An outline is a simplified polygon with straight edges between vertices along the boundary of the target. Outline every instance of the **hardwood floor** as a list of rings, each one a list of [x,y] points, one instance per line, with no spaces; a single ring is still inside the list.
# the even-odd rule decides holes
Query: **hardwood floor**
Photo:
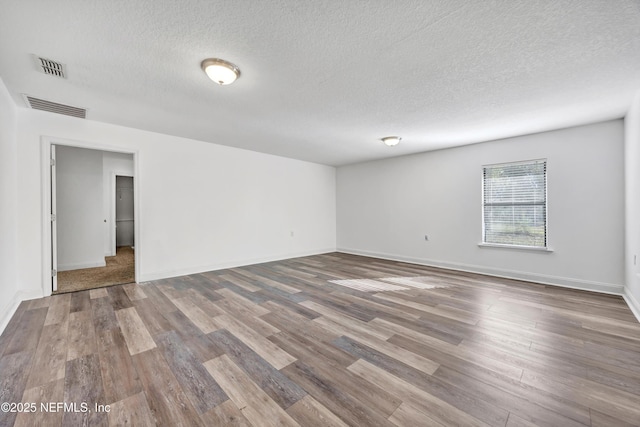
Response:
[[[68,425],[301,426],[619,426],[640,425],[640,327],[622,298],[343,254],[327,254],[212,272],[152,282],[78,292],[23,302],[0,338],[0,401],[16,404],[0,414],[0,426]]]

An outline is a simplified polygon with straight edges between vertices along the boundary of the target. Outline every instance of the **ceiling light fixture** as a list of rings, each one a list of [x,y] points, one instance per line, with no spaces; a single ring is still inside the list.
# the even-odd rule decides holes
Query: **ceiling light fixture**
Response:
[[[389,146],[393,146],[398,145],[402,138],[397,136],[389,136],[387,137],[381,138],[381,140],[385,145]]]
[[[227,85],[233,83],[240,75],[240,69],[235,65],[225,60],[214,58],[209,58],[202,61],[201,66],[204,71],[210,79],[220,85]]]

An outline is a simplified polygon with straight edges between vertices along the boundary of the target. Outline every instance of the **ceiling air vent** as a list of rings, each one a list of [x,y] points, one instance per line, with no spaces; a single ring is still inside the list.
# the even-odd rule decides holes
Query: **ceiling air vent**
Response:
[[[66,78],[66,73],[64,64],[48,59],[33,55],[37,67],[39,71],[45,74],[63,78],[67,79]]]
[[[33,109],[45,111],[80,118],[86,118],[86,109],[80,108],[58,103],[36,98],[24,94],[24,97],[28,106]]]

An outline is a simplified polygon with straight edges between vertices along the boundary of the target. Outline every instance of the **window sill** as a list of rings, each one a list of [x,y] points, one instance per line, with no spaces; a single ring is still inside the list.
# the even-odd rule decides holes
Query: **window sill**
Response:
[[[521,246],[515,245],[498,244],[490,243],[478,243],[478,247],[510,249],[539,252],[544,252],[549,253],[554,252],[552,248],[548,247]]]

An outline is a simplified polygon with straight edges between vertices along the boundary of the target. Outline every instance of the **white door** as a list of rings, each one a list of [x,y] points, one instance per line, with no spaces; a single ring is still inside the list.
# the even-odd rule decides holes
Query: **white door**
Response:
[[[50,178],[51,186],[51,210],[50,214],[51,222],[51,262],[52,290],[57,292],[57,237],[56,214],[56,159],[55,152],[56,146],[51,144]]]

